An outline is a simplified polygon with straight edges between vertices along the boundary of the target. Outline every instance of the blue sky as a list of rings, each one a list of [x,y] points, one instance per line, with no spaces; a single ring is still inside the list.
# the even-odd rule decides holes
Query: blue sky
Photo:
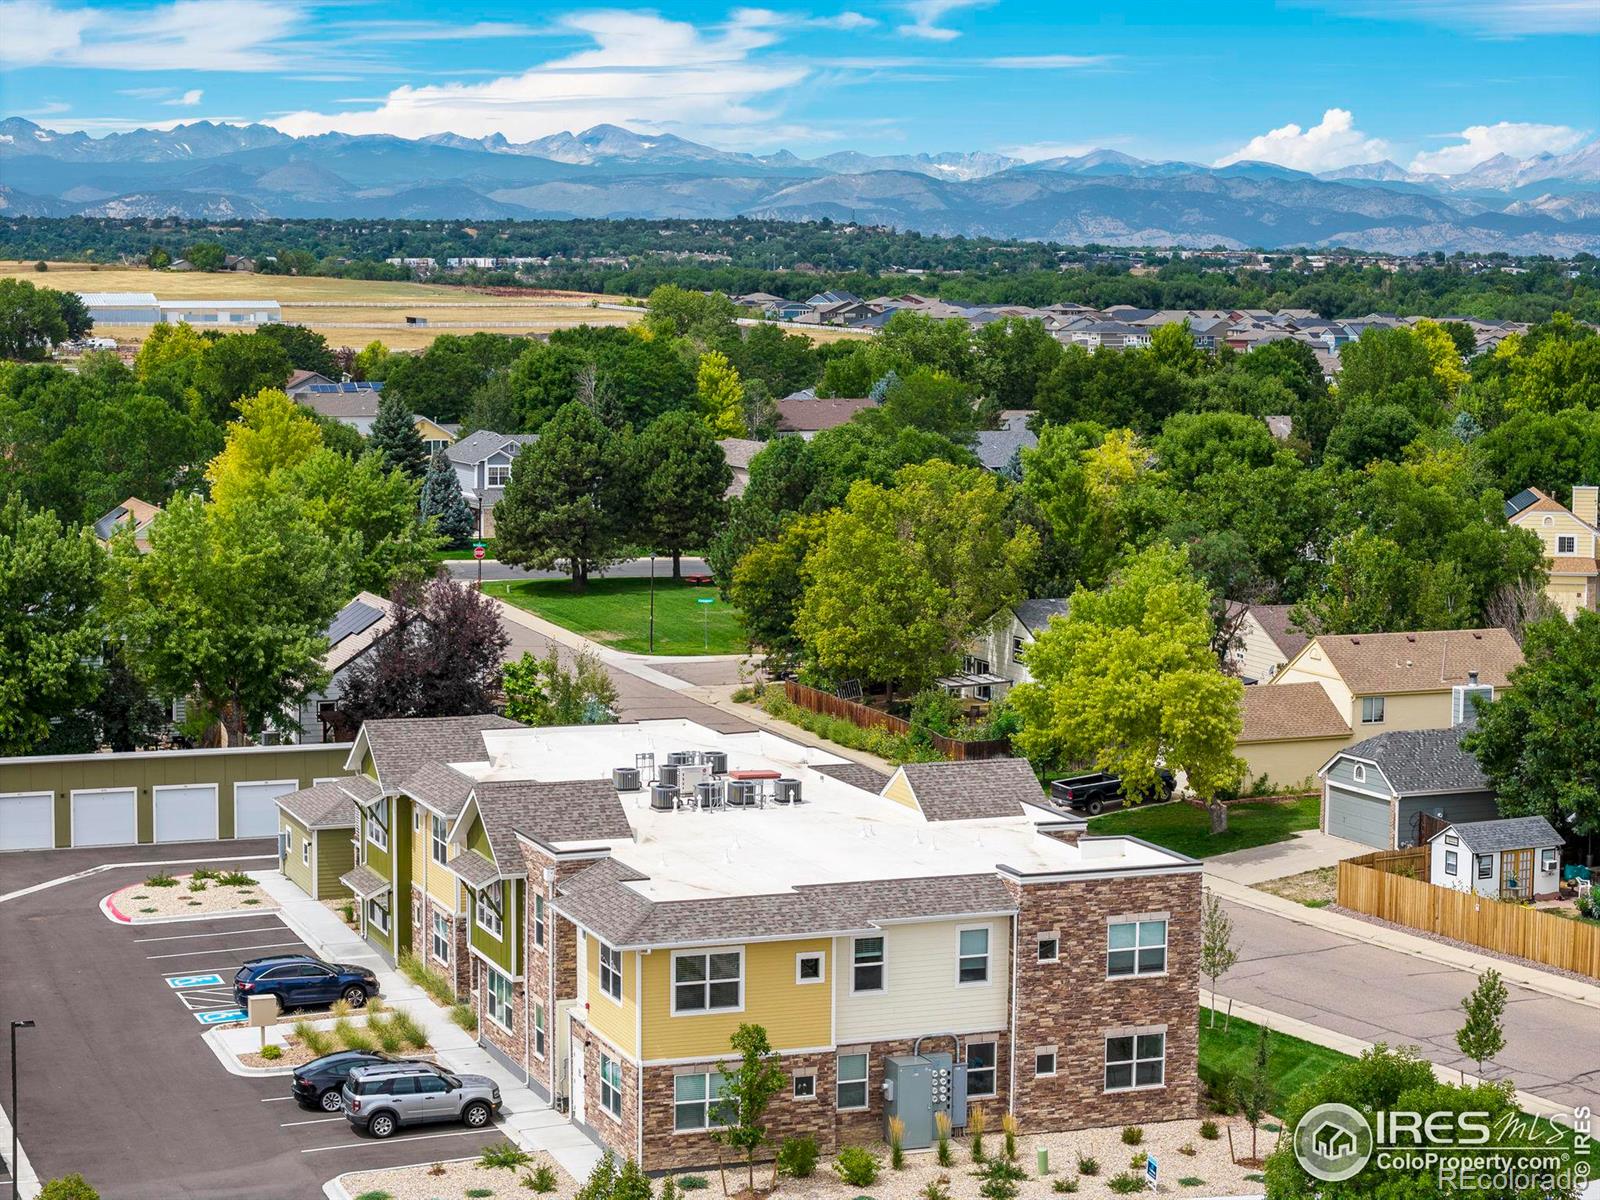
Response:
[[[984,149],[1038,157],[1107,145],[1140,156],[1215,162],[1250,156],[1313,170],[1388,157],[1424,169],[1459,171],[1492,154],[1571,150],[1600,132],[1600,0],[1235,0],[1234,4],[925,0],[870,5],[834,0],[778,10],[679,0],[654,8],[468,3],[446,17],[443,5],[412,0],[183,0],[154,4],[0,0],[0,113],[91,133],[201,119],[265,122],[296,134],[341,131],[415,136],[447,130],[475,136],[498,131],[517,141],[607,121],[758,153],[786,147],[806,157],[846,148],[881,153]]]

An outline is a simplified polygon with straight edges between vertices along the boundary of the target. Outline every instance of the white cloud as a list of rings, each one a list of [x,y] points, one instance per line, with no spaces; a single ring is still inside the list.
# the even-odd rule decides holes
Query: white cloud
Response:
[[[947,15],[960,9],[989,3],[992,0],[909,0],[903,6],[912,19],[910,23],[897,26],[897,32],[907,36],[936,41],[949,41],[961,36],[960,31],[943,26],[938,23]]]
[[[1317,0],[1318,7],[1329,8],[1340,15],[1372,19],[1406,20],[1443,26],[1453,31],[1464,30],[1488,38],[1515,38],[1527,36],[1600,32],[1600,5],[1591,0]]]
[[[1110,61],[1109,56],[1091,55],[1044,54],[1046,55],[1006,56],[981,60],[984,66],[999,69],[1069,69],[1090,67],[1102,65]]]
[[[179,97],[163,102],[169,106],[193,107],[200,104],[204,93],[201,89],[191,89],[186,91]]]
[[[1495,124],[1472,126],[1458,132],[1442,136],[1461,139],[1459,144],[1417,154],[1410,165],[1412,171],[1449,175],[1461,173],[1486,160],[1503,153],[1519,160],[1541,153],[1564,153],[1575,148],[1586,136],[1585,132],[1563,125],[1505,122]]]
[[[1298,124],[1290,123],[1253,138],[1242,147],[1216,161],[1215,166],[1222,167],[1239,161],[1261,161],[1309,172],[1323,171],[1352,164],[1380,161],[1390,154],[1388,144],[1381,139],[1370,137],[1354,127],[1354,118],[1348,110],[1330,107],[1324,114],[1319,124],[1303,130]]]
[[[138,10],[62,9],[46,0],[0,0],[0,24],[7,32],[0,49],[0,60],[10,67],[55,65],[127,70],[267,71],[286,64],[277,46],[302,19],[298,5],[287,0],[182,0]]]
[[[841,31],[856,31],[878,26],[878,21],[856,11],[844,11],[834,16],[811,18],[804,22],[806,26]]]
[[[498,131],[517,141],[604,123],[700,130],[716,127],[738,128],[768,123],[772,114],[756,107],[761,100],[798,84],[809,73],[805,66],[753,56],[776,42],[785,17],[761,10],[738,10],[723,25],[704,29],[644,12],[603,10],[574,13],[558,21],[559,32],[590,38],[594,47],[483,83],[397,87],[374,109],[332,113],[292,112],[269,123],[295,136],[328,132],[385,133],[414,137],[449,131],[475,137]]]

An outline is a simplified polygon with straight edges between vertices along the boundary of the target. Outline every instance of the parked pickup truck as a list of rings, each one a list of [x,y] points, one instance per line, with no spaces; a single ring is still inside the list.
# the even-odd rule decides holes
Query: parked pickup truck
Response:
[[[1119,807],[1126,802],[1120,777],[1104,773],[1093,773],[1052,781],[1050,788],[1051,800],[1057,805],[1096,816],[1106,809]],[[1157,771],[1159,782],[1159,800],[1171,799],[1175,786],[1175,778],[1169,770],[1161,769]]]

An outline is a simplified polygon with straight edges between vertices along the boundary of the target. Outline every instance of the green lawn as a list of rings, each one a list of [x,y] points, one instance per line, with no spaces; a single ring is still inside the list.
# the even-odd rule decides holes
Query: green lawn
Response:
[[[1310,796],[1291,802],[1242,801],[1228,805],[1228,832],[1215,837],[1210,834],[1209,814],[1202,808],[1181,802],[1144,807],[1136,806],[1090,819],[1089,828],[1092,834],[1129,834],[1192,857],[1202,858],[1285,840],[1295,832],[1318,827],[1320,799]]]
[[[472,560],[474,556],[472,543],[461,549],[445,549],[434,552],[434,561],[449,561]],[[491,560],[495,559],[495,545],[493,539],[489,539],[486,543],[485,560]]]
[[[1209,1026],[1210,1009],[1201,1007],[1199,1032],[1199,1059],[1202,1078],[1210,1080],[1225,1076],[1246,1077],[1253,1066],[1258,1029],[1253,1023],[1235,1017],[1224,1032],[1225,1014],[1219,1010],[1214,1028]],[[1269,1069],[1274,1094],[1281,1101],[1349,1060],[1343,1053],[1272,1031],[1269,1035]]]
[[[595,641],[629,653],[650,653],[648,636],[650,580],[646,579],[592,579],[583,593],[574,593],[568,580],[485,582],[485,591]],[[748,648],[739,612],[721,599],[714,587],[694,587],[668,579],[655,582],[655,653],[669,655],[742,653]],[[703,598],[714,601],[707,606],[697,602]]]

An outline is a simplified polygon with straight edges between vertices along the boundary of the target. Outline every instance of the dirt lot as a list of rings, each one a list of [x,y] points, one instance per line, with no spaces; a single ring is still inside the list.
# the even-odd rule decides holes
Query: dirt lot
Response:
[[[1326,867],[1266,881],[1256,885],[1257,889],[1300,903],[1319,907],[1327,905],[1335,899],[1336,889],[1336,867]]]

